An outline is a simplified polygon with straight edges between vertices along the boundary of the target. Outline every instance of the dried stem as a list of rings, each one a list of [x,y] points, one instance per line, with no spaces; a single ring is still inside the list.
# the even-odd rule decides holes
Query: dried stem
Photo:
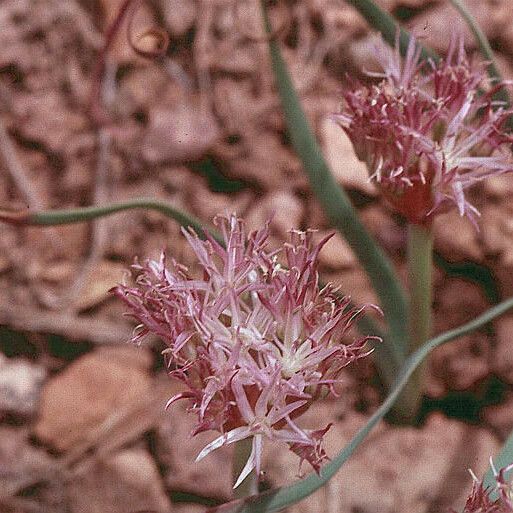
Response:
[[[143,0],[124,0],[119,9],[115,18],[108,28],[105,34],[104,45],[100,51],[93,72],[92,87],[90,98],[89,112],[94,123],[101,126],[109,124],[110,118],[105,109],[102,100],[103,82],[106,70],[108,54],[122,25],[123,21],[128,17],[127,41],[134,52],[141,56],[148,58],[156,58],[165,54],[169,42],[167,33],[160,29],[152,27],[136,38],[133,35],[133,22],[134,16]]]
[[[1,117],[0,118],[0,154],[11,177],[20,193],[23,197],[29,208],[37,210],[41,210],[46,207],[36,191],[18,157],[16,150]],[[63,247],[61,238],[57,231],[52,228],[47,234],[49,240],[53,247],[61,251]]]
[[[103,106],[102,95],[103,88],[102,84],[105,74],[107,63],[107,55],[114,42],[115,38],[118,33],[123,21],[129,12],[134,2],[138,3],[142,0],[124,0],[114,20],[108,28],[105,34],[104,40],[104,44],[98,55],[93,72],[92,86],[89,109],[92,119],[95,124],[102,125],[107,124],[110,118],[105,111]]]
[[[80,271],[70,287],[59,299],[55,306],[60,307],[67,305],[67,310],[73,310],[75,301],[82,290],[90,275],[103,255],[104,249],[108,235],[107,220],[99,218],[92,223],[91,232],[91,245],[86,259],[80,267]],[[107,203],[110,199],[109,188],[109,162],[111,142],[111,136],[109,130],[101,126],[97,131],[98,149],[93,202],[95,206]],[[110,102],[115,93],[115,76],[117,68],[113,63],[108,63],[105,69],[105,78],[101,80],[103,85],[102,98],[102,105]]]

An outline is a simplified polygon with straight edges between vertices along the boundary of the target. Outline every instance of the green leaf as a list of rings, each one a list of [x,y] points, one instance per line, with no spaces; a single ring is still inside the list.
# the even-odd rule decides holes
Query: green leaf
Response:
[[[286,487],[268,491],[245,499],[231,502],[208,510],[207,513],[270,513],[292,505],[307,497],[323,486],[330,480],[349,458],[378,422],[388,413],[415,370],[432,350],[479,328],[490,322],[513,307],[513,297],[490,309],[480,316],[470,322],[436,337],[430,340],[407,359],[404,366],[399,373],[395,384],[389,395],[379,408],[370,418],[365,426],[359,430],[353,438],[321,471],[320,475],[312,474]],[[365,494],[365,488],[360,491]]]
[[[390,353],[389,362],[403,362],[406,349],[407,301],[392,264],[362,224],[347,195],[334,179],[324,158],[303,110],[276,40],[271,37],[271,28],[264,0],[261,2],[266,32],[269,37],[269,46],[273,69],[289,132],[293,146],[301,160],[313,191],[330,222],[345,238],[353,250],[368,275],[372,285],[378,296],[390,329],[389,344],[381,346]]]

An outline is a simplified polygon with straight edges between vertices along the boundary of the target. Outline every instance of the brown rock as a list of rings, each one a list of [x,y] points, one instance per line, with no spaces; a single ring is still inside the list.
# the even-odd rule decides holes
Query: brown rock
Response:
[[[367,77],[366,72],[382,72],[382,68],[376,54],[376,46],[381,44],[379,35],[372,33],[363,37],[355,38],[348,42],[346,50],[355,74],[359,74],[361,78],[365,80]]]
[[[461,279],[451,278],[446,278],[442,283],[439,289],[436,299],[436,304],[435,325],[434,332],[440,332],[457,327],[469,321],[484,312],[488,307],[488,302],[481,288],[476,284]]]
[[[356,33],[367,29],[368,25],[355,8],[345,3],[334,3],[323,0],[310,0],[309,7],[315,16],[321,16],[325,25],[329,30],[336,31],[337,36],[349,38]]]
[[[248,228],[252,230],[259,229],[269,220],[271,220],[271,227],[281,238],[287,238],[290,229],[300,229],[303,216],[303,204],[299,198],[287,190],[279,190],[268,194],[251,209],[245,217]]]
[[[60,451],[64,451],[84,440],[114,411],[140,399],[150,393],[151,380],[147,373],[151,360],[151,353],[129,346],[102,348],[80,358],[74,362],[61,373],[49,380],[42,392],[39,418],[34,430],[36,436],[44,442],[54,447]]]
[[[23,102],[17,104],[19,109],[18,116],[24,121],[20,123],[20,130],[23,138],[43,144],[47,150],[53,153],[66,153],[72,145],[70,143],[75,135],[83,133],[87,127],[87,120],[85,116],[73,110],[68,109],[59,94],[47,91],[39,96],[35,95],[27,95]]]
[[[486,254],[493,256],[500,255],[509,249],[511,245],[513,237],[513,227],[510,221],[510,213],[505,205],[495,205],[491,204],[485,206],[482,210],[482,216],[480,222],[480,234]]]
[[[179,37],[184,35],[193,25],[196,15],[196,4],[187,0],[171,0],[162,4],[163,13],[167,25],[173,35]]]
[[[178,85],[170,81],[169,76],[162,68],[149,64],[144,65],[146,66],[136,67],[124,76],[121,82],[112,107],[116,114],[121,117],[130,117],[134,112],[141,111],[146,112],[149,103],[156,106],[161,105],[164,100],[181,98],[183,94]]]
[[[71,513],[124,513],[147,510],[157,513],[170,513],[171,506],[162,484],[156,465],[149,454],[144,449],[128,449],[120,452],[108,459],[98,461],[93,468],[71,480],[68,495]]]
[[[390,215],[390,211],[383,206],[373,204],[360,211],[360,216],[366,227],[376,239],[388,252],[394,254],[406,252],[406,240],[407,236],[405,227],[398,225]]]
[[[200,504],[186,503],[176,503],[174,504],[173,505],[173,513],[204,513],[205,511],[205,506],[199,505]]]
[[[327,161],[338,183],[347,188],[359,190],[369,195],[375,196],[377,193],[375,186],[369,181],[369,174],[366,165],[356,157],[351,141],[346,134],[335,122],[330,119],[326,119],[321,126],[324,153]]]
[[[102,302],[110,296],[109,290],[116,285],[123,281],[124,276],[127,272],[127,266],[121,263],[108,260],[100,260],[87,275],[85,282],[80,284],[80,289],[77,297],[72,299],[74,308],[79,311],[86,310],[95,306]],[[57,261],[52,263],[38,262],[35,278],[54,285],[58,284],[61,289],[69,286],[76,278],[79,272],[77,266],[68,261]]]
[[[248,128],[253,133],[255,120],[262,116],[264,112],[268,111],[271,104],[269,97],[256,95],[254,89],[254,83],[252,80],[234,79],[227,77],[221,76],[214,82],[212,91],[216,108],[216,112],[224,122],[224,125],[228,133],[241,133],[248,137],[250,146],[252,143],[252,133],[248,133]],[[241,68],[240,56],[234,56],[232,50],[232,66],[237,65]],[[243,71],[249,72],[254,71],[254,58],[253,61],[248,63],[248,69]],[[224,151],[233,151],[233,146],[228,144],[228,148],[224,148]]]
[[[429,375],[425,392],[430,396],[441,396],[451,390],[466,390],[477,384],[488,376],[490,372],[490,362],[492,353],[490,340],[486,335],[479,333],[474,333],[436,349],[429,359]]]
[[[483,421],[492,426],[501,438],[506,441],[513,429],[513,393],[508,392],[506,399],[499,404],[486,407],[481,414]]]
[[[151,164],[166,162],[180,163],[201,158],[208,149],[213,145],[220,135],[219,127],[211,112],[205,110],[200,107],[189,104],[180,104],[174,108],[154,107],[149,114],[149,125],[143,140],[142,153],[145,159]]]
[[[247,209],[247,205],[254,200],[253,196],[248,192],[244,191],[235,195],[228,195],[211,191],[205,183],[197,178],[188,185],[184,201],[186,208],[195,211],[200,219],[206,220],[211,224],[216,215],[227,215],[235,212],[240,215]]]
[[[442,214],[435,217],[434,227],[435,247],[445,258],[451,261],[470,260],[476,262],[481,262],[483,258],[483,250],[478,241],[478,233],[475,228],[466,217],[460,216],[458,212],[454,210],[446,214]]]
[[[16,493],[19,487],[23,488],[25,483],[37,476],[47,476],[52,468],[52,463],[50,458],[45,451],[41,449],[37,449],[30,445],[28,434],[25,429],[16,429],[9,427],[0,427],[0,497]]]
[[[339,287],[342,294],[351,296],[352,299],[355,304],[360,305],[366,303],[379,304],[366,274],[361,268],[358,267],[353,269],[330,273],[324,273],[323,276],[325,282],[330,282]]]
[[[495,348],[494,363],[494,371],[501,377],[510,383],[513,383],[513,354],[512,350],[513,340],[513,317],[510,313],[510,315],[500,317],[495,322],[497,344]]]
[[[509,261],[509,258],[507,263],[503,260],[499,261],[491,262],[489,266],[495,277],[499,288],[499,292],[501,297],[505,298],[513,295],[513,260]]]
[[[22,359],[9,359],[5,357],[0,353],[0,417],[2,413],[8,413],[25,416],[33,415],[36,410],[40,391],[43,381],[46,376],[46,371],[42,366],[30,363]]]
[[[230,175],[246,181],[253,181],[266,191],[270,191],[282,188],[285,182],[289,190],[305,182],[304,173],[295,154],[282,144],[277,134],[266,131],[250,133],[247,140],[245,140],[234,149],[225,145],[215,148],[216,155],[227,163]]]
[[[122,282],[124,275],[128,272],[125,264],[114,262],[107,260],[101,260],[95,267],[93,272],[89,274],[88,278],[81,291],[74,305],[77,310],[86,310],[95,306],[102,302],[110,296],[109,290],[116,285]]]
[[[470,48],[477,48],[476,41],[467,24],[462,20],[454,7],[448,2],[443,2],[431,9],[427,9],[414,18],[412,25],[417,28],[419,34],[422,30],[423,44],[442,53],[446,52],[455,29],[464,33],[465,40],[465,47]],[[492,38],[499,34],[503,34],[510,24],[511,16],[511,10],[508,0],[467,0],[465,4],[470,13],[474,16],[478,25],[488,38]]]
[[[503,174],[505,175],[493,176],[486,179],[483,183],[484,192],[489,198],[494,199],[506,199],[510,198],[513,193],[513,175],[509,174]]]

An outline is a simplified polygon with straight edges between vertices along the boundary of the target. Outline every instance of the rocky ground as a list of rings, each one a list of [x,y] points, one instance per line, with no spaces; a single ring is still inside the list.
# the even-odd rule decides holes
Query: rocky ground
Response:
[[[130,29],[136,36],[158,26],[170,36],[168,53],[153,61],[137,56],[128,44],[123,26],[108,54],[102,90],[95,101],[109,121],[101,126],[91,109],[91,95],[106,28],[116,16],[122,0],[3,0],[0,7],[0,206],[8,208],[68,208],[143,197],[160,198],[209,222],[216,213],[237,211],[255,229],[273,213],[272,238],[277,245],[290,228],[318,228],[320,237],[330,229],[308,186],[300,164],[289,145],[271,75],[266,44],[262,41],[256,0],[156,0],[141,3]],[[156,257],[162,248],[186,264],[192,258],[177,225],[156,212],[126,212],[94,223],[41,229],[0,226],[0,511],[8,513],[129,513],[148,509],[159,513],[199,511],[230,498],[230,450],[219,450],[198,464],[193,460],[210,435],[188,439],[192,421],[178,402],[168,413],[162,408],[177,386],[166,377],[158,339],[138,349],[126,344],[133,326],[107,290],[120,281],[133,258]],[[468,467],[479,475],[513,428],[513,315],[499,320],[494,326],[436,350],[429,362],[424,421],[417,429],[381,424],[328,486],[290,510],[347,513],[434,513],[461,506],[471,482]],[[340,130],[329,121],[329,114],[337,111],[348,74],[364,79],[361,69],[372,69],[372,33],[357,12],[341,0],[279,0],[271,10],[294,81],[338,181],[347,188],[364,221],[404,275],[405,227],[383,205]],[[474,192],[473,201],[481,209],[480,232],[453,213],[441,216],[436,223],[435,328],[437,333],[468,321],[495,302],[513,294],[513,175],[492,179]],[[326,447],[332,456],[355,433],[381,401],[378,390],[372,385],[373,365],[363,360],[348,373],[341,398],[320,403],[307,414],[314,427],[319,416],[334,422]],[[446,0],[376,0],[436,50],[443,53],[458,18]],[[466,0],[493,44],[504,77],[513,78],[513,12],[509,0]],[[376,301],[367,281],[346,243],[336,235],[321,253],[322,277],[336,283],[357,302]],[[296,477],[297,463],[286,450],[273,450],[264,463],[266,488],[288,483]],[[476,50],[471,34],[465,34],[469,51]]]

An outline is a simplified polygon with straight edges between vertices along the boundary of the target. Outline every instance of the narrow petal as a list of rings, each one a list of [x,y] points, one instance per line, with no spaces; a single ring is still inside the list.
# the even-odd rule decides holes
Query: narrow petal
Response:
[[[225,445],[228,445],[246,438],[251,435],[249,428],[247,426],[243,426],[232,430],[227,433],[220,436],[211,442],[201,450],[196,459],[197,462],[201,460],[205,457],[211,452]]]

